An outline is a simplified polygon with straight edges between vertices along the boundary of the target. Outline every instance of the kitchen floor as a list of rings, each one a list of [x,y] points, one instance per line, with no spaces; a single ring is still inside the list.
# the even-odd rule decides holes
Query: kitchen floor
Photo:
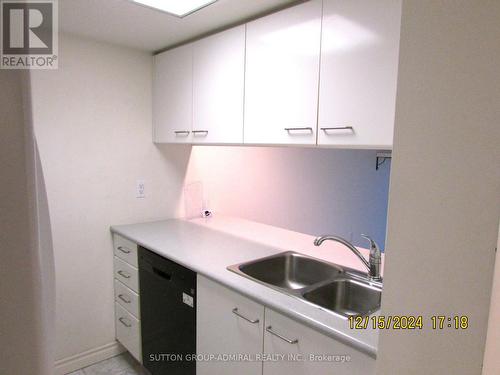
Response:
[[[147,373],[140,365],[140,364],[127,353],[122,354],[103,361],[69,374],[67,375],[147,375]]]

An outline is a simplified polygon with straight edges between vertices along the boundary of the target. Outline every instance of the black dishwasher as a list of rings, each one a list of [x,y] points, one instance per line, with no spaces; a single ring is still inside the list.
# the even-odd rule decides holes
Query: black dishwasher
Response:
[[[196,273],[174,262],[164,258],[144,248],[139,247],[139,270],[142,348],[143,364],[153,375],[196,375],[196,363],[192,357],[196,354]]]

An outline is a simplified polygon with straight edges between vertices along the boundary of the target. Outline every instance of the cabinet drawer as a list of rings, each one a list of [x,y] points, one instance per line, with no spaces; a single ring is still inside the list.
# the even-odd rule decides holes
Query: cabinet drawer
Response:
[[[119,281],[115,279],[114,283],[116,288],[114,289],[115,295],[115,302],[119,303],[123,307],[129,312],[139,319],[140,318],[139,311],[139,295],[127,287]]]
[[[114,277],[118,280],[137,293],[139,292],[138,269],[132,266],[121,259],[115,256],[114,259]]]
[[[128,263],[137,268],[138,267],[137,248],[137,244],[121,236],[115,234],[113,237],[114,249],[114,255],[124,260]]]
[[[140,331],[140,321],[122,307],[117,303],[115,303],[115,315],[116,337],[119,342],[140,362],[142,363],[141,334]]]

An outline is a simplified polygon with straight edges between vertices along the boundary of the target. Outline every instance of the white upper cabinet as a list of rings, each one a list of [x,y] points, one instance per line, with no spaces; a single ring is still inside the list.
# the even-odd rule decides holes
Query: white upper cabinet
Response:
[[[248,144],[316,144],[319,65],[322,1],[314,0],[247,23],[245,89],[245,107],[244,142]]]
[[[401,10],[401,0],[312,0],[155,56],[153,107],[154,141],[161,143],[303,145],[353,148],[392,149],[398,65]]]
[[[401,8],[401,0],[324,0],[322,36],[318,126],[318,144],[344,147],[392,149],[395,108],[399,47]]]
[[[191,143],[192,117],[192,43],[184,46],[162,53],[154,57],[153,103],[153,114],[154,142],[163,143]]]
[[[245,26],[243,25],[214,35],[193,43],[193,110],[192,143],[201,143],[234,144],[243,143],[243,107],[245,56]]]

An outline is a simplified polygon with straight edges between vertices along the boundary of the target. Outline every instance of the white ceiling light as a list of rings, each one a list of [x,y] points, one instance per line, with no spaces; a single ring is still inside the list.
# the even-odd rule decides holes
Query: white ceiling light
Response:
[[[217,1],[218,0],[132,0],[132,1],[148,7],[156,9],[180,17],[184,17],[201,9]]]

